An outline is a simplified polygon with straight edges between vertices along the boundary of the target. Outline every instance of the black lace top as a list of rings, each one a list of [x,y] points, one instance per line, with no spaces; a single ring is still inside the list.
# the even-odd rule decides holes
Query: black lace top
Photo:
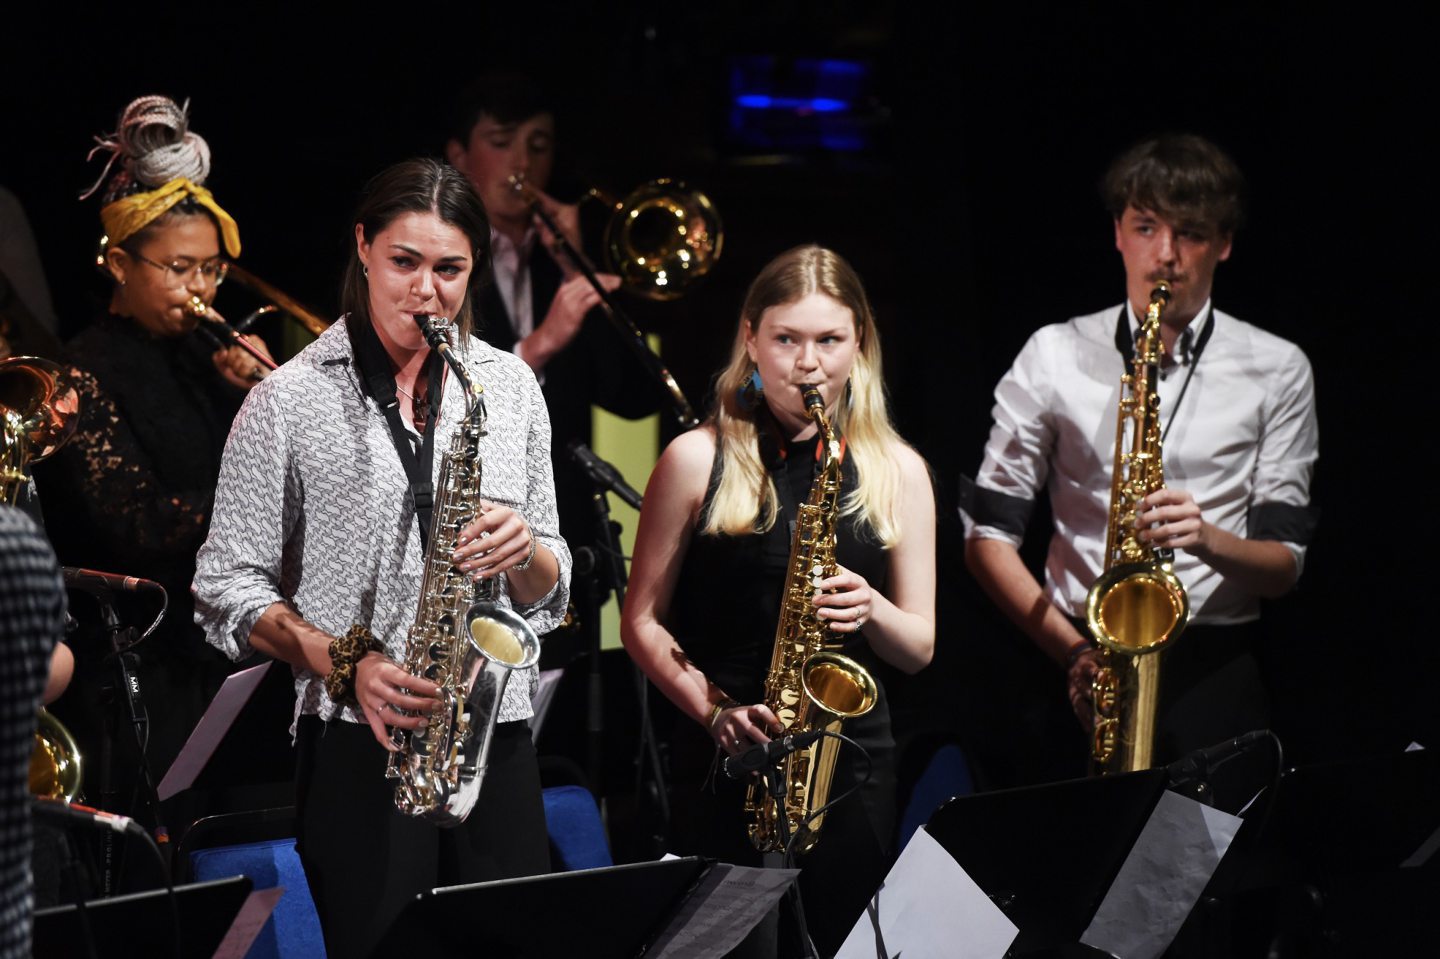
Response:
[[[123,317],[105,316],[68,343],[65,353],[81,402],[77,431],[69,443],[50,459],[35,466],[48,532],[63,563],[146,577],[161,582],[169,592],[171,606],[162,630],[170,635],[191,634],[201,648],[204,644],[191,624],[189,592],[196,552],[205,537],[223,445],[243,394],[221,379],[209,358],[213,348],[196,337],[158,338]]]

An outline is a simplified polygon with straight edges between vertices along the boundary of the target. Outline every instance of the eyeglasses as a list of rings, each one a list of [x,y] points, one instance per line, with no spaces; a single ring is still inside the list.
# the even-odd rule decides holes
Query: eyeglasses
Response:
[[[165,265],[137,253],[130,253],[134,258],[163,272],[167,287],[171,289],[180,289],[188,287],[197,274],[205,285],[215,287],[223,283],[228,272],[229,262],[219,257],[195,263],[188,258],[178,258]]]

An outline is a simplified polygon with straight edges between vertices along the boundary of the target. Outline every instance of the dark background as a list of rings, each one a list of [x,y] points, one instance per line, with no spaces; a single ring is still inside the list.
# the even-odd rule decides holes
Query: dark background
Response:
[[[1417,29],[1371,9],[1295,14],[1274,6],[1024,5],[982,11],[895,4],[781,2],[706,12],[656,2],[598,10],[581,3],[346,8],[326,19],[300,8],[109,8],[91,17],[39,12],[40,26],[12,31],[0,73],[0,178],[27,206],[68,336],[94,311],[98,203],[74,199],[100,172],[84,153],[132,97],[157,91],[192,100],[192,125],[213,147],[212,189],[241,224],[246,267],[329,314],[351,232],[348,212],[364,179],[394,159],[442,150],[448,101],[469,75],[488,67],[528,68],[561,89],[558,195],[573,198],[589,180],[623,191],[654,175],[682,176],[709,192],[726,220],[725,256],[712,279],[677,306],[639,311],[665,338],[667,359],[696,402],[725,356],[744,285],[774,253],[812,239],[840,250],[861,270],[878,309],[897,420],[934,469],[941,519],[939,646],[934,666],[893,689],[903,734],[950,733],[962,740],[987,786],[1034,781],[1073,731],[1041,704],[1060,702],[1059,674],[998,619],[962,567],[954,502],[956,476],[979,465],[994,383],[1035,328],[1120,301],[1122,271],[1094,185],[1108,160],[1131,141],[1158,130],[1196,130],[1229,149],[1251,180],[1252,214],[1216,284],[1218,305],[1302,345],[1315,366],[1323,444],[1314,493],[1323,520],[1297,594],[1267,609],[1265,662],[1277,699],[1276,726],[1296,762],[1352,757],[1437,739],[1435,644],[1419,614],[1430,571],[1428,350],[1432,157],[1420,148],[1435,123],[1422,104],[1424,60],[1403,52]],[[874,68],[867,151],[762,155],[737,148],[727,132],[730,60],[744,54],[862,59]]]

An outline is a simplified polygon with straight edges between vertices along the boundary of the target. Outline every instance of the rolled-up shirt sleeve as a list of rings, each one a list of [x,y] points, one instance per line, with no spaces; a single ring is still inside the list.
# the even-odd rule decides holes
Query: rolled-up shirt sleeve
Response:
[[[257,620],[270,605],[286,600],[281,583],[282,557],[285,541],[299,511],[299,492],[289,467],[288,429],[276,391],[263,381],[251,391],[235,420],[224,451],[208,538],[198,553],[196,574],[193,586],[196,622],[204,631],[208,642],[236,661],[251,653],[249,638]]]
[[[1309,361],[1298,348],[1290,347],[1295,354],[1280,366],[1280,372],[1272,378],[1255,466],[1247,535],[1250,539],[1280,541],[1289,548],[1295,558],[1297,577],[1303,569],[1304,558],[1316,524],[1316,518],[1310,504],[1310,487],[1318,454],[1318,431],[1313,374]]]
[[[562,625],[569,603],[572,559],[568,546],[560,534],[551,455],[551,427],[549,415],[539,384],[532,376],[526,380],[525,394],[528,424],[526,444],[526,499],[523,514],[538,545],[546,548],[556,557],[559,573],[556,583],[548,593],[535,602],[527,604],[513,603],[516,612],[523,616],[536,633],[542,635]]]
[[[1037,495],[1046,482],[1055,433],[1049,398],[1054,382],[1047,371],[1045,333],[1044,329],[1032,336],[996,388],[992,427],[985,449],[982,465],[973,483],[962,483],[961,512],[967,539],[999,539],[1018,547],[1024,539],[1024,529]]]

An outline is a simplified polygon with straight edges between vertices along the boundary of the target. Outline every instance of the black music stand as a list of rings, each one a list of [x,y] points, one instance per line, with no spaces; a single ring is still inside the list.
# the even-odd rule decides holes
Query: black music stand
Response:
[[[1296,950],[1327,948],[1335,954],[1403,955],[1423,953],[1420,943],[1440,944],[1440,919],[1433,907],[1440,893],[1440,754],[1428,749],[1285,769],[1270,809],[1258,819],[1266,827],[1233,850],[1207,888],[1206,897],[1229,898],[1240,909],[1235,924],[1243,936],[1291,943]]]
[[[167,892],[162,889],[90,901],[82,907],[72,904],[38,910],[34,914],[33,955],[37,959],[87,959],[91,954],[86,941],[87,929],[96,959],[163,959],[175,955],[172,943],[172,914]],[[244,876],[175,887],[180,926],[181,956],[185,959],[211,959],[252,890],[252,881]]]
[[[582,956],[592,959],[629,959],[639,955],[660,933],[710,867],[702,857],[682,858],[434,889],[417,896],[405,908],[375,948],[374,955],[470,955],[480,948],[485,956],[509,959],[543,959]],[[457,924],[456,917],[477,917]]]
[[[1009,955],[1015,957],[1103,955],[1078,943],[1165,788],[1166,770],[1157,769],[1110,777],[1076,780],[954,798],[937,809],[926,828],[1019,929]]]

